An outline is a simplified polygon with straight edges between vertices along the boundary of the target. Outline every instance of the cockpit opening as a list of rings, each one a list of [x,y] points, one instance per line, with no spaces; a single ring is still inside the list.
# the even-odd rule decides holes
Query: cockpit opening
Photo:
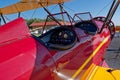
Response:
[[[83,21],[81,22],[80,22],[76,24],[75,23],[75,27],[77,27],[83,30],[84,30],[84,32],[90,35],[95,35],[98,31],[98,29],[96,25],[91,21]]]
[[[48,48],[52,49],[65,50],[71,48],[73,45],[74,47],[74,45],[77,41],[77,37],[74,31],[70,28],[66,26],[62,26],[58,27],[49,31],[43,35],[39,37],[45,44]]]

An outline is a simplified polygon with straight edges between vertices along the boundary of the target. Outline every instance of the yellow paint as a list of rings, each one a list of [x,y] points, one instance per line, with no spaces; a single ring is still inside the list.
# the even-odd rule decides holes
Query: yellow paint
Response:
[[[44,8],[46,6],[50,6],[56,4],[66,2],[70,0],[23,0],[21,1],[16,3],[2,8],[0,8],[1,13],[4,15],[8,14],[12,14],[21,12],[29,10],[37,9],[38,8],[42,8],[42,5],[41,7],[39,3],[43,4]],[[23,3],[22,4],[22,2],[23,2]]]
[[[90,67],[82,77],[80,80],[120,80],[120,70],[114,70],[110,73],[106,71],[109,69],[111,68],[106,68],[98,66],[97,66],[94,64],[93,63]],[[90,71],[91,67],[94,67],[95,65],[95,68],[91,70]],[[92,72],[92,73],[91,74],[91,72]],[[88,76],[89,75],[91,76]],[[87,76],[89,77],[86,77]]]
[[[96,66],[93,64],[91,64],[91,65],[85,72],[84,76],[86,79],[87,80],[88,80]]]
[[[74,74],[72,77],[72,79],[75,79],[79,74],[82,70],[88,63],[94,56],[100,49],[104,44],[108,41],[109,37],[106,37],[102,42],[95,50],[85,62]]]
[[[89,80],[93,79],[92,78],[95,74],[98,68],[98,66],[97,66],[92,70],[92,74],[91,72],[90,77],[88,77]]]

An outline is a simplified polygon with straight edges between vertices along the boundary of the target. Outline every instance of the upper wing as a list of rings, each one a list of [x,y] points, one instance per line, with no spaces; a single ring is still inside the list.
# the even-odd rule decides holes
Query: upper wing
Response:
[[[21,0],[21,1],[15,4],[13,4],[9,6],[3,7],[5,8],[0,8],[0,13],[4,15],[5,14],[12,14],[25,11],[34,9],[38,8],[42,8],[43,7],[39,4],[42,4],[44,6],[49,6],[55,4],[62,3],[70,0]]]

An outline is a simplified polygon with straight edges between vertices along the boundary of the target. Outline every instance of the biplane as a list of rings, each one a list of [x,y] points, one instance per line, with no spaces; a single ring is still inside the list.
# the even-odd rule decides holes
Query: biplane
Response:
[[[75,14],[73,18],[66,12],[61,10],[61,13],[58,13],[52,14],[44,7],[46,6],[54,4],[59,4],[64,2],[67,0],[52,0],[54,1],[48,0],[21,0],[21,1],[17,3],[0,9],[1,17],[4,21],[5,22],[3,15],[6,14],[19,13],[24,11],[33,9],[41,7],[48,13],[45,24],[44,28],[50,19],[58,24],[58,26],[44,33],[40,36],[35,36],[31,34],[26,23],[24,19],[20,17],[12,21],[1,26],[0,27],[0,76],[0,80],[120,80],[119,77],[120,70],[111,68],[108,66],[104,59],[104,54],[115,34],[115,28],[114,24],[111,20],[120,2],[120,0],[116,1],[114,0],[109,11],[108,15],[105,17],[98,16],[93,18],[90,12],[80,13]],[[60,20],[59,20],[55,17],[59,15],[62,16]],[[64,22],[65,23],[60,23],[62,18]],[[81,16],[87,16],[87,18],[83,17]],[[63,17],[66,16],[65,18]]]

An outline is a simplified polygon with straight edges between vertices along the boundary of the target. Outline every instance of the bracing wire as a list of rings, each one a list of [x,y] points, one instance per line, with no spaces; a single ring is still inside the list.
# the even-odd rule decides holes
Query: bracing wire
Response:
[[[24,14],[20,14],[24,17],[26,18],[24,19],[28,19],[29,18],[25,15]]]
[[[76,11],[64,5],[62,6],[64,7],[72,11],[72,12],[76,12]]]
[[[111,1],[102,8],[96,15],[97,16],[107,7],[108,7],[113,0]]]
[[[54,12],[52,11],[55,10],[58,4],[56,4],[50,11],[50,12]]]
[[[36,8],[33,12],[33,13],[30,19],[33,18],[33,17],[35,14],[38,8]]]
[[[4,15],[5,19],[9,21],[11,21],[8,17]]]

